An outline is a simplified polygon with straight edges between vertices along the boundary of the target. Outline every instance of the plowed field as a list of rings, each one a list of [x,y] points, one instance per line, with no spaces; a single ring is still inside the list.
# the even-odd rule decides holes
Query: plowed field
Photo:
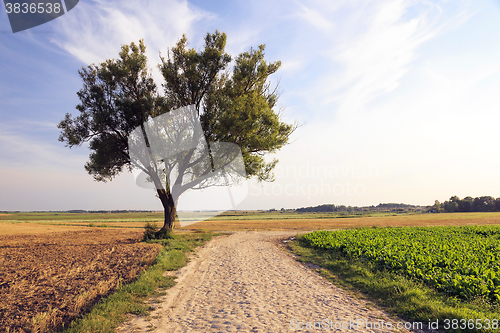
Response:
[[[0,235],[0,332],[51,332],[56,331],[87,310],[101,298],[115,289],[118,283],[125,283],[133,279],[144,268],[154,260],[159,250],[159,246],[137,242],[141,236],[141,231],[133,231],[121,229],[93,229],[84,231],[73,231],[26,235]]]

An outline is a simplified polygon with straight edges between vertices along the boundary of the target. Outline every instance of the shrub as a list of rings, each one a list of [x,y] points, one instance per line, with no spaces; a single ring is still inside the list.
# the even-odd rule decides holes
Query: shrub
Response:
[[[155,223],[147,222],[144,227],[143,241],[147,241],[156,238],[157,228]]]
[[[143,241],[146,241],[156,239],[170,239],[173,237],[171,231],[162,229],[158,230],[155,223],[147,222],[144,228]]]

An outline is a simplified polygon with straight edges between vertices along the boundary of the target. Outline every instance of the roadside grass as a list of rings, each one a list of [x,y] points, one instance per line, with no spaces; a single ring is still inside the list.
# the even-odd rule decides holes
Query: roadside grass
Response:
[[[187,253],[192,251],[198,246],[202,245],[211,239],[215,234],[204,232],[194,232],[192,233],[174,234],[171,239],[161,240],[151,240],[147,242],[161,244],[163,247],[157,257],[153,265],[139,275],[135,281],[126,285],[121,285],[117,287],[116,291],[96,304],[89,313],[71,323],[70,326],[63,331],[65,333],[81,333],[114,332],[114,329],[127,319],[127,314],[133,314],[147,316],[149,312],[149,306],[145,302],[146,298],[159,296],[165,293],[165,290],[175,285],[175,277],[167,276],[163,276],[163,272],[176,270],[184,266],[188,261]]]
[[[453,297],[446,297],[423,283],[411,280],[401,275],[397,275],[370,261],[359,259],[350,259],[339,253],[309,247],[300,234],[295,241],[288,243],[291,251],[300,257],[296,258],[301,262],[312,263],[322,267],[319,271],[322,276],[337,286],[347,291],[355,297],[360,298],[377,305],[391,314],[411,323],[421,322],[424,328],[428,328],[429,323],[438,320],[438,326],[441,331],[458,332],[500,332],[500,306],[492,304],[483,299],[479,298],[466,302]],[[497,329],[477,329],[479,318],[484,325],[486,319],[497,319]],[[452,319],[458,319],[457,325],[453,325]]]

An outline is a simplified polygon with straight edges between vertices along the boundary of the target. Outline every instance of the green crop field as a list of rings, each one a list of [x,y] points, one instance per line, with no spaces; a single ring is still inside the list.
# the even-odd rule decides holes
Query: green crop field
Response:
[[[446,295],[458,297],[464,299],[472,299],[476,297],[484,297],[495,303],[500,303],[500,226],[464,226],[462,227],[412,227],[390,228],[355,229],[332,232],[326,231],[318,231],[307,234],[303,237],[311,246],[334,251],[340,251],[348,257],[359,258],[379,263],[383,267],[417,280],[423,281]]]

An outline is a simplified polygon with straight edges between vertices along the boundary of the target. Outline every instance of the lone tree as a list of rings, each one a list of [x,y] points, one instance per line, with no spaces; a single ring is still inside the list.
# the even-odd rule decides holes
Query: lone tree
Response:
[[[204,50],[198,51],[187,47],[187,39],[185,34],[168,53],[167,59],[160,57],[161,62],[158,66],[164,78],[164,93],[160,94],[147,67],[146,48],[142,40],[137,44],[123,45],[118,59],[109,59],[98,65],[93,64],[78,71],[83,81],[83,87],[77,94],[81,102],[76,108],[80,113],[77,117],[67,114],[57,127],[62,131],[58,140],[70,147],[88,142],[90,150],[89,160],[85,165],[85,169],[97,181],[105,182],[112,179],[125,169],[131,170],[134,166],[130,156],[129,137],[138,126],[145,133],[144,125],[149,120],[178,108],[191,106],[201,123],[202,133],[206,142],[230,142],[240,147],[247,179],[255,176],[261,181],[273,181],[272,171],[278,161],[266,162],[262,156],[276,151],[286,144],[295,126],[281,121],[279,113],[275,111],[278,96],[276,92],[277,88],[271,89],[268,77],[279,69],[281,62],[268,63],[264,59],[264,45],[240,54],[236,57],[233,68],[229,70],[232,57],[225,52],[226,34],[217,32],[206,35]],[[164,224],[159,233],[172,231],[176,216],[176,197],[172,195],[168,185],[169,181],[175,181],[169,174],[171,167],[165,165],[163,183],[168,186],[156,186],[157,195],[161,201],[165,212]],[[155,170],[143,168],[152,183],[158,184],[162,182]],[[196,158],[195,152],[183,155],[184,164],[192,169]],[[199,179],[184,184],[180,193],[199,184]],[[177,167],[178,181],[188,170]],[[211,156],[212,171],[215,162]]]

